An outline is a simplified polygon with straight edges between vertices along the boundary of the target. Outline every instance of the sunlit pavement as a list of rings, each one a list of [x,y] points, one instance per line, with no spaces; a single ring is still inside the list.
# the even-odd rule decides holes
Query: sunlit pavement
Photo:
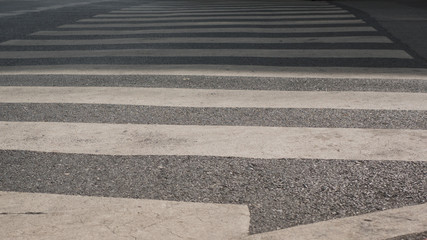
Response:
[[[261,1],[66,1],[2,2],[0,18],[0,239],[370,239],[425,239],[427,230],[425,184],[427,133],[427,72],[425,32],[427,12],[421,1]]]

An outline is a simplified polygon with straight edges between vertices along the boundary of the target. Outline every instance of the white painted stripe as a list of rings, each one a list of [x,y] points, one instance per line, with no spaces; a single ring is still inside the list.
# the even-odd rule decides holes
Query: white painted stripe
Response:
[[[137,8],[148,9],[170,8],[174,9],[175,8],[206,8],[229,7],[236,8],[249,7],[253,8],[264,7],[289,7],[289,8],[293,7],[297,8],[302,7],[310,7],[314,8],[321,7],[329,7],[337,5],[325,2],[309,2],[309,3],[298,1],[300,2],[287,2],[281,2],[259,3],[253,3],[245,2],[248,3],[243,6],[241,2],[214,3],[199,2],[195,5],[190,6],[189,4],[177,4],[173,2],[165,3],[164,1],[160,6],[157,1],[157,3],[152,5],[150,4],[137,5],[125,8],[129,8],[133,9]]]
[[[405,81],[414,79],[423,80],[427,80],[427,69],[415,68],[391,68],[335,67],[290,67],[250,66],[228,65],[183,64],[173,65],[175,64],[159,65],[152,64],[134,65],[123,65],[71,64],[69,65],[40,65],[36,66],[32,65],[22,66],[0,66],[0,76],[5,75],[61,75],[65,74],[70,75],[171,75],[194,76],[224,76],[247,77],[267,77],[290,78],[300,78],[357,79],[374,79],[397,80]]]
[[[0,52],[0,59],[23,59],[46,58],[69,58],[92,57],[266,57],[289,58],[381,58],[404,59],[412,59],[412,57],[404,51],[400,50],[346,49],[300,49],[296,50],[282,49],[197,49],[113,49],[111,50],[93,50],[89,51],[85,50],[44,51],[4,51]]]
[[[300,240],[369,240],[373,239],[382,240],[410,234],[419,233],[427,230],[427,203],[418,205],[405,207],[367,214],[357,216],[338,219],[306,225],[303,225],[271,232],[252,235],[242,239],[244,240],[281,240],[285,239]]]
[[[152,200],[77,196],[49,194],[6,192],[0,192],[0,212],[5,213],[0,216],[0,239],[82,239],[128,239],[130,235],[132,239],[177,239],[177,235],[185,239],[239,239],[248,235],[250,217],[248,207],[243,205],[192,203]],[[39,214],[25,214],[27,213],[41,213]]]
[[[203,26],[222,25],[226,26],[231,25],[247,25],[251,26],[256,25],[275,26],[290,25],[314,25],[337,24],[359,24],[366,23],[362,20],[358,19],[352,19],[350,20],[308,20],[286,21],[262,22],[264,21],[229,21],[199,22],[190,21],[186,22],[148,23],[104,23],[82,24],[68,24],[59,26],[58,28],[133,28],[154,27],[177,26]]]
[[[201,126],[113,124],[83,123],[27,122],[0,122],[0,149],[7,150],[25,150],[47,152],[118,155],[184,155],[237,157],[271,159],[291,158],[362,160],[390,160],[413,161],[426,161],[427,149],[427,130],[352,129],[330,128],[301,128],[230,126]]]
[[[217,10],[230,10],[234,9],[239,10],[264,9],[320,9],[338,8],[336,5],[319,5],[321,6],[303,5],[298,6],[290,5],[276,4],[254,5],[250,5],[244,6],[242,5],[238,6],[230,4],[231,5],[208,5],[190,6],[186,5],[168,6],[164,6],[160,7],[156,6],[142,6],[128,7],[119,9],[123,11],[144,10],[154,10],[152,11],[161,10],[208,10],[212,9]]]
[[[122,8],[121,11],[142,11],[147,10],[145,11],[169,10],[211,10],[209,9],[218,10],[233,10],[231,9],[240,10],[263,9],[263,10],[267,9],[271,9],[275,10],[280,9],[322,9],[339,8],[334,5],[320,5],[316,6],[308,5],[293,6],[285,5],[265,5],[251,5],[247,6],[221,5],[209,5],[205,6],[205,5],[197,7],[192,7],[183,5],[181,6],[165,6],[163,7],[139,6],[127,8]]]
[[[44,11],[49,10],[59,9],[67,7],[73,7],[85,5],[100,2],[104,2],[109,1],[111,0],[91,0],[89,1],[79,2],[73,3],[63,4],[47,6],[43,7],[39,7],[32,9],[26,9],[13,11],[4,13],[0,13],[0,17],[5,17],[16,16],[29,13],[35,13]]]
[[[105,35],[125,35],[148,34],[154,34],[158,33],[162,34],[171,33],[235,33],[275,33],[279,34],[284,33],[325,33],[329,32],[333,33],[344,32],[377,32],[373,27],[365,26],[360,27],[354,26],[352,27],[327,27],[305,28],[203,28],[205,27],[197,28],[189,28],[169,29],[127,30],[86,30],[64,31],[42,31],[36,32],[29,35],[54,36],[82,36]]]
[[[238,8],[232,9],[234,8],[214,9],[216,8],[208,9],[170,9],[170,10],[162,8],[158,9],[143,9],[121,10],[114,10],[109,13],[121,13],[125,14],[130,13],[184,13],[206,13],[227,12],[241,12],[250,11],[267,12],[267,11],[272,13],[280,11],[287,12],[299,13],[301,11],[311,11],[315,12],[320,10],[323,11],[328,11],[343,10],[342,8],[336,7],[330,7],[318,9],[319,8],[311,8],[301,7],[297,8],[275,7],[268,8],[260,8],[252,9],[242,8]]]
[[[233,43],[268,44],[295,43],[393,43],[389,38],[382,36],[344,36],[342,37],[299,37],[277,38],[208,38],[198,37],[190,38],[186,37],[164,38],[152,37],[154,38],[127,38],[105,39],[96,39],[80,40],[81,39],[66,40],[12,40],[0,43],[0,46],[42,46],[65,45],[69,46],[78,45],[93,45],[126,44],[143,44],[166,43],[185,43],[189,44],[194,43]]]
[[[274,1],[272,2],[246,2],[248,6],[263,6],[270,5],[301,6],[316,6],[333,5],[328,2],[324,1],[316,2],[291,1],[285,1],[287,2],[279,1]],[[242,6],[241,1],[214,2],[200,2],[202,1],[198,2],[196,6],[235,6],[239,7]],[[154,5],[152,5],[145,3],[146,4],[131,6],[134,7],[145,7],[149,6],[166,7],[171,7],[188,6],[188,4],[181,4],[175,1],[164,1],[160,2],[156,2]]]
[[[178,20],[191,20],[195,21],[200,20],[207,20],[224,19],[224,16],[210,16],[206,17],[194,16],[192,17],[182,16],[180,17],[154,18],[149,18],[145,17],[139,18],[94,18],[78,20],[77,22],[143,22],[166,21],[170,21],[172,22]],[[291,15],[285,16],[233,16],[225,17],[228,19],[259,19],[263,20],[276,19],[330,19],[351,18],[355,18],[355,16],[351,14],[336,14],[332,15],[303,15],[289,16]]]
[[[376,92],[332,92],[294,91],[269,91],[235,90],[196,89],[170,88],[139,88],[117,87],[7,87],[0,87],[0,102],[7,103],[73,103],[106,104],[144,105],[157,106],[188,107],[218,107],[241,108],[319,108],[352,109],[399,110],[427,110],[427,93],[398,93]]]
[[[233,2],[235,3],[230,2],[225,4],[208,4],[200,2],[196,5],[190,7],[199,9],[204,8],[237,8],[239,9],[243,7],[247,8],[253,8],[276,7],[299,8],[303,7],[318,8],[323,8],[336,7],[336,5],[324,2],[318,2],[315,4],[312,3],[306,4],[303,2],[294,2],[297,4],[289,4],[289,2],[282,2],[275,3],[255,4],[246,4],[243,6],[241,2]],[[190,8],[189,4],[176,4],[170,3],[172,4],[152,5],[140,5],[128,7],[121,10],[132,9],[171,9]]]
[[[110,12],[130,12],[134,11],[153,12],[194,12],[203,12],[234,11],[296,11],[307,11],[330,10],[342,10],[343,8],[332,5],[312,6],[296,6],[276,5],[254,6],[231,6],[200,6],[196,7],[178,6],[166,6],[162,7],[154,6],[142,7],[124,8],[116,10]]]
[[[279,11],[272,13],[267,11],[247,12],[227,12],[205,13],[201,14],[208,15],[234,15],[232,16],[241,15],[268,15],[277,14],[286,15],[309,14],[321,14],[319,13],[328,14],[334,14],[343,13],[348,14],[349,12],[345,10],[318,10],[314,11],[297,11],[299,12]],[[190,16],[196,13],[158,13],[154,14],[149,12],[145,13],[130,13],[126,14],[124,13],[120,14],[116,13],[106,14],[100,14],[93,17],[144,17],[177,16]]]

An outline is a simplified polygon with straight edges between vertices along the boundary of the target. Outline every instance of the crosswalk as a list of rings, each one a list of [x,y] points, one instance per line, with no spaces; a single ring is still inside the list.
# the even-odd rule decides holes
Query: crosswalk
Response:
[[[382,31],[372,26],[369,21],[342,7],[321,1],[199,1],[190,3],[183,1],[148,1],[50,29],[35,32],[24,38],[0,42],[0,176],[8,176],[0,181],[0,191],[32,192],[222,204],[248,205],[250,214],[250,234],[256,234],[302,225],[423,203],[427,200],[422,188],[427,152],[427,76],[426,63]],[[237,209],[221,210],[221,214],[236,214],[240,233],[247,234],[241,226],[247,223],[244,212],[246,208],[236,205]]]
[[[61,25],[52,30],[39,31],[29,35],[27,39],[19,39],[7,41],[0,44],[0,66],[45,65],[51,66],[76,64],[81,65],[88,64],[95,65],[106,64],[131,65],[135,66],[140,65],[175,64],[184,65],[196,64],[203,69],[204,65],[254,66],[343,67],[397,67],[402,68],[423,67],[422,63],[396,44],[389,38],[362,19],[345,9],[325,2],[309,3],[302,1],[282,3],[278,2],[261,3],[252,3],[242,6],[238,2],[196,3],[189,6],[165,1],[146,3],[101,14],[69,24]]]

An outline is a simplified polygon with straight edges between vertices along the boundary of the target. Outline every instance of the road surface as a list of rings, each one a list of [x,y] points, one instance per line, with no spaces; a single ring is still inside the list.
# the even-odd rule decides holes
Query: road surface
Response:
[[[389,32],[367,13],[339,2],[308,1],[126,1],[57,2],[40,1],[33,5],[9,4],[0,14],[0,191],[2,239],[12,239],[19,236],[41,238],[46,231],[53,238],[86,238],[89,232],[99,238],[139,238],[255,239],[385,239],[424,239],[427,228],[426,212],[427,100],[427,64],[424,55]]]

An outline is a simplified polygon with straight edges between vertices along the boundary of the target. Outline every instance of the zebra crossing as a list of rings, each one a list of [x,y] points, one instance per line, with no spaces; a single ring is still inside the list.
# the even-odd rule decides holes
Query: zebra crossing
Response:
[[[284,231],[294,234],[292,227],[311,229],[316,222],[328,226],[328,220],[351,219],[355,216],[386,210],[398,215],[406,211],[424,211],[426,199],[423,188],[427,151],[427,71],[425,62],[367,19],[341,6],[327,2],[297,1],[199,1],[190,3],[183,1],[144,1],[109,12],[33,33],[22,39],[13,39],[0,43],[0,174],[0,196],[21,196],[17,192],[50,193],[34,195],[34,201],[59,201],[63,195],[145,199],[156,209],[175,206],[172,201],[182,202],[191,219],[185,227],[179,219],[175,232],[198,225],[208,235],[190,235],[205,239],[240,239],[251,233],[255,239],[261,232],[280,240]],[[420,217],[412,232],[403,227],[387,237],[419,232],[425,225]],[[208,231],[204,221],[216,226],[229,236],[220,236]],[[192,203],[197,203],[201,212],[190,211]],[[161,231],[147,222],[147,231]],[[140,234],[137,226],[129,226],[133,234]],[[108,205],[107,199],[88,200]],[[14,221],[32,221],[26,215]],[[140,210],[146,216],[153,216],[150,210]],[[14,204],[8,211],[21,211]],[[234,233],[231,228],[234,221],[238,226]],[[158,210],[157,218],[168,211]],[[356,225],[345,223],[351,229]]]
[[[25,65],[52,66],[52,67],[89,64],[94,65],[131,65],[135,67],[162,64],[197,65],[202,69],[207,65],[254,66],[345,67],[383,67],[387,68],[396,67],[402,68],[425,67],[423,63],[398,46],[389,38],[357,16],[341,7],[326,3],[289,2],[285,4],[278,2],[260,3],[250,3],[246,6],[240,6],[239,2],[231,3],[196,3],[192,6],[165,1],[151,2],[96,15],[91,18],[79,20],[75,23],[60,25],[56,29],[39,31],[29,35],[27,39],[17,39],[4,42],[0,44],[1,53],[0,58],[0,65],[14,67]]]

